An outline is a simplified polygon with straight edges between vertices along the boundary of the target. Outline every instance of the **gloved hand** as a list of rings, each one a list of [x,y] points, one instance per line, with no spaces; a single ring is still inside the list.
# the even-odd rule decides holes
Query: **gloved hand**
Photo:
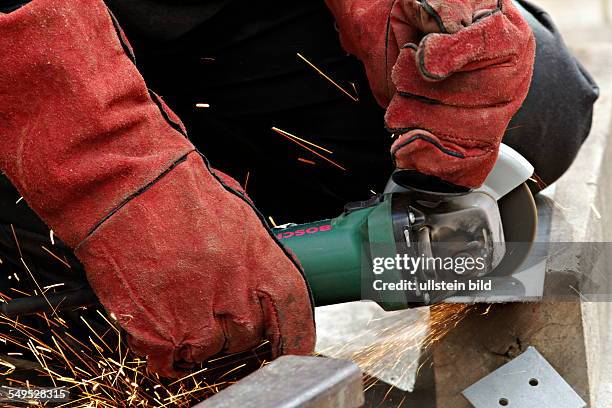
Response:
[[[481,185],[495,163],[502,138],[510,119],[519,109],[529,90],[535,53],[535,39],[527,23],[510,0],[326,0],[336,18],[344,47],[364,62],[373,92],[380,104],[387,108],[385,120],[388,130],[397,136],[391,150],[398,168],[416,170],[460,186],[473,188]]]
[[[218,353],[244,351],[270,339],[274,354],[312,352],[315,336],[310,295],[298,265],[264,226],[265,222],[242,194],[209,170],[208,166],[185,136],[182,124],[157,96],[148,90],[131,59],[128,44],[101,0],[37,0],[9,14],[0,16],[0,75],[0,166],[33,209],[77,255],[85,267],[90,284],[105,307],[128,333],[130,345],[137,353],[148,356],[149,368],[165,376],[178,376],[174,362],[198,363]]]

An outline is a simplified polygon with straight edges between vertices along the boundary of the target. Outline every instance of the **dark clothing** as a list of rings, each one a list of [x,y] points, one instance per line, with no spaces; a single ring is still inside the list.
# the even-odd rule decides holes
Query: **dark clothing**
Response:
[[[290,2],[271,0],[254,5],[240,1],[106,0],[123,26],[135,49],[138,65],[151,88],[159,92],[187,125],[192,142],[206,155],[213,165],[244,183],[248,176],[247,191],[260,209],[280,222],[301,221],[337,215],[346,202],[367,198],[371,190],[381,192],[392,170],[389,150],[391,138],[384,128],[383,111],[372,97],[360,62],[345,53],[340,46],[333,19],[322,1]],[[511,123],[504,140],[531,161],[544,184],[551,184],[568,168],[589,131],[597,87],[577,61],[572,57],[546,13],[531,4],[520,2],[538,41],[534,79],[528,98]],[[23,229],[47,236],[48,231],[23,201],[15,205],[19,195],[3,178],[0,182],[0,223],[12,223]],[[348,170],[342,171],[271,131],[272,125],[335,151],[332,158]],[[354,103],[296,56],[298,51],[349,91],[357,90],[361,101]],[[211,108],[195,109],[195,103],[209,103]],[[312,165],[300,158],[317,162]]]
[[[105,0],[106,4],[111,8],[116,17],[120,20],[122,27],[129,27],[131,37],[145,38],[149,41],[155,42],[176,40],[205,23],[217,14],[222,9],[235,0],[126,0]]]
[[[559,32],[548,14],[540,8],[526,1],[519,1],[522,10],[534,32],[537,44],[534,73],[529,94],[522,107],[512,120],[504,138],[504,143],[514,148],[534,165],[536,174],[543,183],[542,187],[552,184],[569,168],[590,131],[593,113],[593,106],[599,95],[599,88],[586,70],[573,56],[566,46]]]
[[[0,13],[9,13],[19,8],[30,1],[31,0],[0,0]]]

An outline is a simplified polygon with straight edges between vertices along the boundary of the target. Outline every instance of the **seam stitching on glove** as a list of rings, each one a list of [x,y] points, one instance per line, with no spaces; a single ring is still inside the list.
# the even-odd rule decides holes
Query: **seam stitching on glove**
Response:
[[[221,352],[223,352],[227,351],[229,342],[229,331],[227,327],[227,319],[224,314],[219,314],[215,313],[214,312],[213,317],[217,320],[222,332],[224,339],[223,346],[222,344]]]
[[[483,144],[481,140],[476,139],[472,138],[464,138],[452,136],[448,135],[443,138],[453,141],[462,142],[475,142],[480,144],[475,146],[469,146],[472,148],[478,148],[483,150],[492,151],[495,149],[490,145],[492,144],[486,143]],[[391,133],[396,134],[400,137],[411,131],[425,131],[435,135],[435,132],[430,131],[427,129],[420,127],[394,128],[386,127],[386,130]]]
[[[387,92],[389,92],[389,34],[391,34],[391,11],[396,2],[394,1],[389,10],[389,14],[387,17],[387,27],[385,33],[385,85],[387,88]]]
[[[279,320],[279,314],[275,303],[272,296],[266,292],[261,290],[256,290],[262,310],[264,320],[266,320],[266,309],[261,299],[265,298],[270,306],[273,316],[270,316],[274,322],[276,333],[278,333],[278,351],[279,355],[284,354],[284,347],[280,321]],[[273,352],[274,355],[274,349]]]
[[[136,65],[136,58],[132,48],[128,44],[125,38],[124,39],[124,34],[118,21],[112,12],[107,6],[107,11],[109,14],[114,28],[119,41],[125,53],[134,65]]]
[[[427,1],[428,0],[421,0],[419,4],[420,4],[423,9],[432,17],[433,17],[439,27],[442,34],[448,34],[448,31],[445,26],[440,15],[439,14]]]
[[[422,134],[418,134],[409,138],[398,145],[392,150],[392,156],[396,154],[398,150],[418,140],[422,140],[427,142],[433,145],[437,148],[442,152],[450,156],[457,157],[455,158],[465,159],[465,157],[462,153],[446,148],[438,142],[432,138],[428,136]]]
[[[385,43],[384,55],[385,63],[385,85],[387,89],[387,93],[390,94],[391,92],[389,85],[389,64],[388,57],[389,43],[391,31],[391,22],[392,12],[394,7],[398,0],[394,0],[391,5],[387,18],[386,26]]]
[[[172,119],[162,103],[161,97],[159,95],[149,88],[147,88],[151,100],[155,103],[159,110],[162,116],[169,125],[175,130],[188,139],[188,136],[179,123],[178,123]]]
[[[424,37],[419,45],[419,48],[417,52],[418,65],[422,75],[427,78],[432,80],[437,81],[443,80],[451,76],[453,73],[446,75],[438,75],[434,74],[427,70],[425,62],[425,56],[423,51],[427,42],[431,35],[431,34]],[[494,10],[486,17],[489,17],[499,12],[502,12],[502,10],[499,6],[498,8]],[[473,24],[477,24],[485,19],[479,19]]]
[[[422,41],[417,52],[417,56],[419,64],[419,69],[422,75],[429,79],[438,81],[439,80],[443,80],[449,76],[441,76],[430,73],[425,66],[425,58],[423,50],[428,37],[426,36]]]
[[[442,101],[424,96],[404,91],[398,90],[398,95],[408,98],[414,99],[421,102],[428,104],[435,105],[442,105],[452,107],[462,108],[467,109],[475,109],[494,108],[503,107],[514,102],[511,100],[502,102],[495,104],[472,105],[458,104],[454,104],[446,103]]]
[[[408,92],[398,90],[398,94],[403,97],[414,99],[421,102],[428,104],[437,105],[444,105],[444,103],[439,100],[420,95],[415,94]]]
[[[75,251],[108,220],[131,201],[148,190],[180,164],[186,161],[189,155],[195,151],[191,150],[177,159],[176,159],[161,173],[151,181],[128,196],[92,227],[81,242],[75,247]]]

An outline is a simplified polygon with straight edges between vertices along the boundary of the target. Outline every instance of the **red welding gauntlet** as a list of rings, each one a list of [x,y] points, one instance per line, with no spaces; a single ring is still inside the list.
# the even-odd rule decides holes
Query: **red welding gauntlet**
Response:
[[[397,137],[391,149],[398,168],[415,170],[464,187],[478,187],[483,183],[496,161],[501,140],[509,122],[520,107],[529,90],[535,54],[535,39],[527,23],[510,0],[326,0],[336,18],[344,47],[364,62],[373,92],[380,104],[387,108],[386,127]]]
[[[311,301],[305,281],[297,265],[268,230],[247,199],[211,172],[185,136],[183,126],[154,93],[150,93],[130,58],[130,49],[101,0],[37,0],[10,14],[0,16],[0,166],[33,209],[75,252],[86,268],[88,279],[101,301],[128,333],[130,344],[137,353],[148,356],[149,367],[162,375],[175,376],[174,362],[200,362],[217,353],[243,351],[270,339],[275,353],[311,353],[315,338]]]

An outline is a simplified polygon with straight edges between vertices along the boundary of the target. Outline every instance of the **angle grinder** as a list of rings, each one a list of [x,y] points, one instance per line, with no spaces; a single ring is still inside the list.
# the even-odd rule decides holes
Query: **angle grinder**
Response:
[[[384,193],[367,201],[348,204],[338,218],[299,225],[286,225],[274,230],[278,239],[295,254],[303,266],[317,306],[369,299],[375,301],[386,310],[397,310],[419,305],[438,303],[456,293],[451,287],[460,287],[459,283],[494,275],[508,275],[517,270],[526,258],[534,238],[537,222],[537,213],[533,196],[525,183],[533,174],[533,167],[519,153],[502,144],[496,165],[482,187],[474,191],[444,185],[413,173],[399,172],[393,175]],[[507,243],[522,243],[508,251]],[[443,281],[450,289],[437,289]],[[471,258],[471,268],[466,266]]]
[[[533,243],[537,221],[537,213],[533,197],[525,182],[533,175],[533,167],[519,153],[502,144],[496,165],[482,187],[476,190],[453,188],[404,172],[395,173],[382,194],[366,201],[347,204],[342,214],[336,218],[298,225],[290,224],[272,230],[280,242],[293,252],[302,265],[317,306],[372,299],[388,311],[441,302],[453,294],[454,290],[438,289],[435,282],[460,282],[468,279],[496,275],[511,275],[528,256],[529,246],[522,245],[520,250],[507,251],[508,242]],[[59,310],[97,304],[97,298],[88,286],[80,290],[50,294],[45,297],[27,297],[0,304],[1,312],[11,317],[49,311],[50,307]],[[456,267],[459,259],[473,259],[472,267]],[[377,290],[390,283],[401,290]],[[454,267],[444,267],[449,260]],[[401,263],[412,268],[401,268]],[[424,289],[419,285],[427,283]]]

